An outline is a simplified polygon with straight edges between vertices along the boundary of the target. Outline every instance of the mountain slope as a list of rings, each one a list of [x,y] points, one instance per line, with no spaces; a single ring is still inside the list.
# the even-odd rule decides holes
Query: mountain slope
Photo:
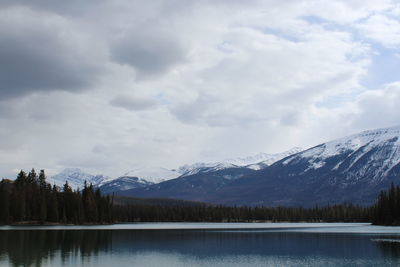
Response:
[[[275,163],[267,169],[261,170],[246,180],[238,180],[226,187],[218,196],[214,196],[210,201],[227,204],[256,205],[301,205],[305,206],[322,205],[347,202],[364,205],[373,203],[380,191],[387,188],[391,182],[399,183],[400,171],[400,152],[399,147],[400,127],[395,127],[368,131],[322,144],[286,158]]]
[[[203,163],[187,164],[179,167],[178,171],[181,175],[181,177],[185,176],[192,175],[199,173],[204,173],[217,171],[225,169],[243,167],[255,170],[258,170],[266,167],[281,159],[299,152],[303,149],[296,147],[289,150],[280,153],[272,154],[265,153],[261,153],[251,156],[240,158],[236,158],[224,160],[220,162],[208,163]]]
[[[137,197],[156,198],[168,198],[189,200],[194,201],[207,200],[216,194],[225,186],[235,180],[248,175],[256,171],[250,169],[241,167],[236,167],[206,172],[201,172],[167,181],[142,188],[137,188],[121,192],[119,192],[120,195]]]
[[[301,152],[303,149],[299,147],[295,147],[291,149],[280,153],[271,154],[267,153],[260,153],[253,156],[243,157],[244,158],[229,159],[224,162],[231,164],[238,166],[250,168],[256,170],[258,170],[266,167],[271,165],[276,162],[291,155]]]
[[[123,177],[134,177],[153,183],[157,183],[179,177],[182,173],[176,170],[170,170],[165,168],[157,167],[138,167],[136,168],[131,170],[123,175]]]
[[[135,177],[125,176],[121,176],[123,177],[120,177],[104,183],[99,186],[100,189],[103,194],[111,194],[115,192],[123,191],[135,188],[140,188],[152,185],[154,183]]]
[[[302,151],[299,147],[281,153],[274,154],[260,153],[254,156],[247,157],[243,158],[231,159],[219,162],[211,163],[197,163],[189,165],[184,165],[177,169],[170,170],[165,168],[153,167],[138,167],[126,173],[122,176],[106,183],[99,188],[106,193],[116,192],[114,193],[136,188],[140,188],[181,177],[191,176],[198,175],[203,178],[203,174],[209,173],[213,177],[218,177],[224,173],[219,171],[227,170],[225,177],[236,171],[230,170],[237,168],[237,173],[249,173],[241,169],[247,169],[258,170],[264,168],[276,161],[287,156]],[[209,186],[213,187],[213,182],[210,181]],[[222,184],[226,185],[226,181]],[[206,190],[214,190],[209,188]]]
[[[103,175],[92,175],[84,172],[80,169],[76,168],[67,168],[57,174],[49,177],[48,176],[47,180],[50,184],[54,184],[61,187],[62,187],[67,180],[69,185],[74,189],[81,188],[82,190],[85,180],[89,184],[93,184],[94,186],[98,186],[107,181],[112,179],[111,178]]]
[[[392,182],[399,184],[400,170],[400,127],[393,127],[368,131],[322,144],[282,159],[263,169],[245,173],[236,179],[226,180],[216,171],[183,177],[160,184],[127,192],[133,196],[148,197],[170,197],[231,205],[313,206],[349,202],[364,205],[372,203],[382,189],[386,189]],[[209,185],[213,178],[215,173],[223,183],[217,186],[212,185],[204,189],[204,185],[196,187],[195,181],[206,181]]]

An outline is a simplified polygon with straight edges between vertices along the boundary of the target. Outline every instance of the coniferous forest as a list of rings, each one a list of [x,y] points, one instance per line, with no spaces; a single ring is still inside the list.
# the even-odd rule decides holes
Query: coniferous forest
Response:
[[[12,181],[3,179],[0,183],[0,223],[7,224],[28,222],[41,223],[57,223],[72,224],[95,223],[110,223],[113,221],[112,214],[112,199],[108,196],[101,196],[100,191],[85,183],[83,189],[73,191],[66,181],[62,189],[54,185],[53,186],[46,182],[46,176],[42,169],[38,176],[33,168],[27,175],[23,170],[19,173],[15,181]]]
[[[400,225],[400,187],[392,185],[388,191],[381,193],[375,205],[369,207],[357,206],[346,204],[310,208],[292,207],[231,207],[192,202],[164,200],[157,200],[156,204],[142,200],[137,204],[132,204],[132,201],[119,201],[114,204],[114,196],[102,196],[99,189],[85,183],[82,189],[72,190],[67,181],[62,188],[47,183],[45,174],[42,169],[38,175],[33,168],[28,174],[22,170],[14,181],[3,179],[0,183],[0,224],[38,223],[43,224],[55,223],[70,224],[88,224],[138,222],[248,222],[265,221],[278,222],[282,221],[291,222],[370,222],[383,225]]]
[[[383,225],[400,225],[400,187],[396,186],[392,183],[390,188],[386,191],[381,192],[375,205],[372,212],[373,213],[372,220],[372,224]]]

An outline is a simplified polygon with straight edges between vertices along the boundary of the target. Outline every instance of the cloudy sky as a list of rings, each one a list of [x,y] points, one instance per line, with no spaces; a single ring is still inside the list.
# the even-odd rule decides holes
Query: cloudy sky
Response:
[[[13,176],[18,169],[45,168],[51,174],[67,167],[79,167],[89,172],[117,176],[137,166],[162,166],[173,169],[181,164],[251,155],[260,152],[275,153],[297,146],[306,148],[322,142],[364,130],[400,124],[400,0],[378,0],[285,0],[192,0],[118,0],[64,1],[42,0],[0,0],[0,177]]]

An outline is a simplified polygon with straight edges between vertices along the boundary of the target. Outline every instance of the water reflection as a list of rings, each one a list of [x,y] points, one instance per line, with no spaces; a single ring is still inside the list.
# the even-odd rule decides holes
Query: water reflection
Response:
[[[400,259],[400,240],[398,236],[390,237],[392,236],[385,236],[384,238],[374,239],[372,239],[376,244],[385,257],[388,258]]]
[[[142,264],[157,259],[157,264],[174,266],[178,265],[214,265],[229,266],[229,262],[233,260],[251,265],[258,262],[276,264],[282,261],[289,266],[303,263],[314,264],[323,263],[329,265],[367,265],[400,263],[400,243],[394,242],[371,241],[392,237],[367,235],[328,233],[309,233],[254,231],[169,230],[153,230],[147,231],[129,230],[10,230],[0,232],[0,263],[9,263],[14,266],[77,266],[81,265],[106,266],[113,264],[117,266],[128,266],[133,262]]]
[[[0,254],[2,258],[7,258],[14,266],[42,266],[42,261],[51,258],[57,255],[63,263],[70,257],[97,255],[100,251],[102,253],[110,251],[112,244],[112,233],[108,231],[48,231],[10,230],[12,231],[0,231]]]

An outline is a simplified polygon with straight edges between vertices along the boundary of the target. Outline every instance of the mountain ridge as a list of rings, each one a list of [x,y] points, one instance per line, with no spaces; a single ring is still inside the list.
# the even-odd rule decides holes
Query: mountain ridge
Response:
[[[72,188],[82,188],[85,180],[90,184],[91,182],[95,187],[99,187],[106,192],[112,192],[114,187],[115,191],[121,191],[133,188],[148,186],[180,177],[188,176],[200,173],[207,173],[232,168],[239,168],[260,169],[281,158],[286,155],[296,153],[302,149],[296,147],[284,152],[274,154],[260,153],[256,155],[242,158],[224,160],[219,162],[207,163],[202,162],[183,165],[176,169],[170,169],[159,167],[151,167],[137,166],[124,174],[115,178],[111,178],[103,175],[93,175],[85,172],[78,168],[67,168],[55,175],[49,177],[48,181],[57,185],[62,186],[67,181]],[[236,165],[228,162],[236,162]]]
[[[208,194],[203,198],[196,198],[197,201],[201,201],[227,205],[270,206],[308,206],[336,204],[346,202],[363,205],[372,204],[381,190],[385,189],[393,182],[399,185],[400,179],[400,126],[365,131],[321,144],[277,161],[265,168],[230,181],[216,190],[214,194]],[[151,185],[144,190],[139,189],[125,192],[135,196],[144,197],[150,194],[154,197],[167,197],[171,195],[175,196],[179,193],[160,189],[167,184],[161,183],[156,187]],[[208,188],[205,192],[213,192],[214,188]],[[158,196],[151,193],[158,191]],[[195,196],[202,195],[198,192]],[[182,184],[186,183],[183,179]]]

